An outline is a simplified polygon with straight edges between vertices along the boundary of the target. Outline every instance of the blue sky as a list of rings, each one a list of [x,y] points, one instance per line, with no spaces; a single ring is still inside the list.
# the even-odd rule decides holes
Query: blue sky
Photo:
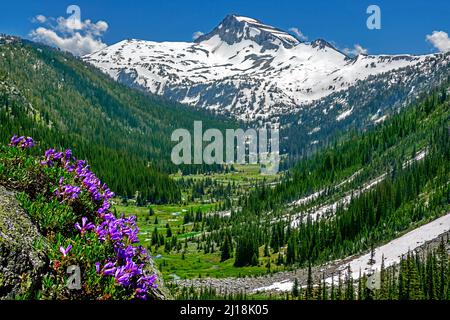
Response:
[[[103,30],[94,36],[102,44],[111,44],[127,38],[134,38],[158,41],[191,41],[193,33],[197,31],[208,32],[218,24],[227,14],[234,13],[252,17],[282,29],[297,28],[311,40],[322,38],[333,43],[340,49],[351,48],[357,43],[373,54],[396,54],[401,53],[424,54],[437,51],[430,41],[426,41],[426,36],[435,31],[450,33],[450,1],[446,0],[422,1],[390,0],[342,0],[338,1],[322,0],[307,1],[295,0],[278,1],[258,0],[203,0],[111,1],[86,1],[76,0],[70,1],[40,0],[18,1],[3,1],[0,5],[0,32],[29,38],[31,31],[39,27],[52,28],[32,21],[35,16],[40,14],[46,17],[48,22],[50,17],[67,17],[66,8],[73,3],[81,8],[81,20],[90,19],[93,24],[89,32],[97,31],[95,23],[101,20],[107,23],[107,30]],[[370,4],[377,4],[381,9],[381,30],[369,30],[366,26],[367,15],[366,10]],[[440,34],[442,41],[447,41],[444,34]]]

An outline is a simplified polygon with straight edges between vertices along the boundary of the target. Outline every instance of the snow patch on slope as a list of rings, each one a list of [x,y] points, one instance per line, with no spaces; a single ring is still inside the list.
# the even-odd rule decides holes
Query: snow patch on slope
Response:
[[[383,257],[385,267],[389,267],[400,262],[401,257],[406,255],[408,252],[413,251],[427,242],[435,239],[446,232],[450,231],[450,213],[418,228],[413,230],[398,238],[384,245],[374,249],[375,256],[374,257],[375,263],[371,267],[368,263],[371,257],[370,253],[357,257],[344,259],[351,261],[342,265],[339,269],[342,271],[341,276],[345,277],[348,265],[352,271],[352,279],[359,279],[359,272],[361,269],[361,274],[367,273],[368,270],[375,271],[380,271]],[[293,286],[293,281],[289,280],[276,282],[268,286],[260,287],[252,291],[269,291],[273,290],[280,291],[291,291]],[[325,279],[326,282],[331,284],[332,278]],[[333,281],[337,281],[336,276]]]
[[[311,104],[335,92],[345,90],[359,81],[369,77],[405,67],[419,64],[428,59],[433,59],[433,55],[425,56],[400,55],[396,56],[369,56],[361,55],[351,59],[321,39],[310,43],[301,42],[288,33],[251,18],[231,15],[227,17],[222,23],[211,32],[198,38],[195,43],[185,42],[160,42],[133,40],[126,40],[84,57],[85,61],[90,62],[115,79],[141,88],[154,94],[162,95],[182,103],[229,113],[242,120],[254,119],[258,117],[267,118],[275,115],[298,111],[300,106]],[[338,116],[337,121],[343,120],[351,114],[352,108]]]
[[[354,259],[340,269],[344,272],[348,265],[349,265],[352,271],[352,278],[357,279],[359,278],[359,272],[361,269],[361,274],[368,273],[369,269],[378,272],[381,270],[382,261],[384,256],[384,264],[386,268],[399,262],[402,256],[405,256],[409,251],[413,251],[427,242],[436,239],[442,234],[450,230],[450,213],[423,226],[411,231],[400,237],[378,248],[374,249],[374,264],[370,266],[369,263],[371,254],[370,252],[360,257]],[[326,280],[331,283],[331,279]]]

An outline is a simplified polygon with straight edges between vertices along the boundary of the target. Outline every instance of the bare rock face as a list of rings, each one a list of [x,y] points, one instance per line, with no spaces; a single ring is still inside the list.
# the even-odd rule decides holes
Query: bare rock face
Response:
[[[40,281],[48,263],[45,253],[45,240],[27,214],[20,206],[13,191],[8,190],[0,185],[0,299],[13,299],[20,296],[30,298],[25,295],[29,292],[34,292],[33,288],[40,286]]]
[[[165,285],[162,274],[159,271],[156,267],[154,261],[150,260],[149,264],[148,264],[146,269],[148,270],[150,274],[156,274],[157,278],[157,287],[151,290],[149,294],[150,299],[155,300],[173,300],[173,296]]]

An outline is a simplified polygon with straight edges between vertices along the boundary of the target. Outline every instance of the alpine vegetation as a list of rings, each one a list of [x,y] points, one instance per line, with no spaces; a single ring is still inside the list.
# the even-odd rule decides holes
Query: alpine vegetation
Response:
[[[50,148],[40,159],[30,156],[28,150],[35,145],[33,138],[13,136],[8,147],[1,147],[0,152],[0,184],[7,182],[8,187],[20,192],[17,197],[22,206],[36,224],[41,233],[42,250],[48,258],[48,262],[41,272],[40,279],[32,279],[35,284],[30,286],[25,292],[19,292],[15,297],[65,298],[114,299],[147,299],[154,296],[154,292],[157,288],[157,277],[151,266],[150,257],[145,249],[139,244],[138,233],[135,216],[118,215],[111,210],[114,194],[90,169],[86,161],[75,159],[70,149],[60,152]],[[68,277],[67,270],[76,265],[82,273],[81,279],[82,285],[79,290],[72,290],[66,284]],[[40,281],[42,286],[37,286]]]

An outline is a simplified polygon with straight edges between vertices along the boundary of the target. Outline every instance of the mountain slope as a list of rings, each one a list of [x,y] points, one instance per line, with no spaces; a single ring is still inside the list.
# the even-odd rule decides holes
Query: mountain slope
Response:
[[[449,145],[450,141],[449,83],[422,99],[420,103],[394,116],[384,124],[363,134],[355,134],[342,141],[337,141],[326,149],[309,158],[299,162],[283,183],[273,188],[260,188],[247,200],[242,213],[234,217],[241,229],[243,220],[251,227],[256,219],[268,222],[268,228],[272,233],[270,237],[260,241],[259,245],[266,243],[278,249],[283,248],[287,264],[303,264],[313,261],[325,262],[335,258],[341,258],[344,253],[352,254],[368,249],[372,245],[391,239],[400,233],[448,212],[450,207]]]
[[[217,128],[233,126],[222,119],[216,119],[206,112],[198,111],[138,92],[115,82],[94,68],[68,54],[46,47],[11,37],[1,37],[0,42],[0,116],[1,122],[0,139],[6,143],[13,134],[28,135],[39,141],[41,148],[56,146],[71,148],[79,155],[89,160],[102,178],[120,195],[131,197],[139,191],[141,198],[155,202],[180,201],[180,191],[174,182],[169,179],[167,173],[178,170],[170,161],[171,145],[171,133],[178,128],[192,128],[194,120],[203,120],[205,128],[209,126]]]
[[[386,55],[376,56],[360,55],[354,58],[350,58],[323,40],[317,40],[310,43],[300,41],[286,32],[264,24],[254,19],[230,14],[213,31],[200,37],[193,43],[126,40],[83,58],[119,81],[183,103],[214,110],[245,120],[265,119],[276,116],[301,112],[306,114],[321,100],[333,93],[345,91],[359,82],[378,75],[408,67],[416,69],[404,81],[416,76],[426,69],[437,68],[443,60],[447,65],[450,57],[442,55],[432,55],[418,56],[406,55],[390,56]],[[341,104],[349,101],[343,96]],[[343,113],[340,118],[345,118],[347,114]]]
[[[289,150],[292,156],[305,155],[311,147],[317,149],[335,140],[336,136],[344,134],[349,129],[364,130],[379,125],[397,113],[403,108],[421,100],[424,96],[442,84],[450,81],[450,53],[436,55],[437,61],[431,59],[427,62],[374,76],[369,76],[366,80],[358,82],[346,90],[335,92],[308,107],[303,107],[298,113],[282,115],[279,120],[284,132],[284,149]]]
[[[280,184],[256,184],[255,190],[242,197],[228,215],[217,214],[214,218],[210,217],[205,218],[206,231],[192,238],[190,244],[193,248],[188,259],[197,258],[195,248],[227,248],[226,244],[232,243],[235,254],[222,263],[217,263],[217,270],[228,270],[233,262],[233,275],[258,274],[289,268],[305,267],[309,264],[318,265],[364,252],[374,247],[384,244],[449,212],[450,208],[450,175],[449,160],[450,92],[449,83],[423,97],[417,102],[363,133],[354,132],[338,139],[325,148],[302,160],[293,168],[287,172]],[[200,275],[208,277],[209,265],[203,269],[199,266],[189,277]],[[225,277],[232,272],[213,274],[218,277]],[[173,265],[168,264],[168,269],[173,271]],[[220,259],[220,252],[214,258]]]

